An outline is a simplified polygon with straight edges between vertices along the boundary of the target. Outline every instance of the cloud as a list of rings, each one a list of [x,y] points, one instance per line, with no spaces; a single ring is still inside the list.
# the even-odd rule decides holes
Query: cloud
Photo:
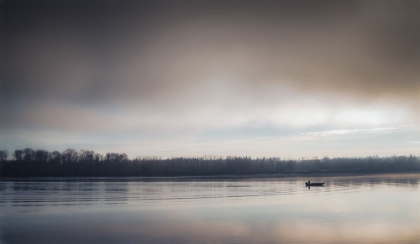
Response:
[[[1,48],[0,107],[3,117],[0,131],[57,131],[76,134],[80,133],[105,134],[115,134],[154,135],[185,133],[199,140],[201,135],[214,131],[231,131],[239,128],[243,136],[248,136],[261,128],[272,128],[285,134],[301,129],[298,133],[304,133],[315,128],[333,133],[356,133],[356,128],[389,128],[407,124],[417,124],[420,120],[417,109],[420,104],[420,50],[417,45],[420,41],[420,5],[418,1],[345,2],[329,1],[308,2],[304,1],[190,1],[123,1],[54,1],[36,2],[18,0],[1,2]]]
[[[5,18],[2,31],[6,35],[2,46],[6,49],[5,96],[32,97],[37,100],[67,98],[71,100],[82,99],[88,102],[108,100],[117,101],[147,101],[154,98],[170,103],[172,94],[181,94],[185,90],[194,94],[194,85],[216,76],[233,79],[255,95],[253,91],[269,89],[275,84],[285,84],[314,91],[330,91],[368,98],[380,96],[396,96],[402,99],[413,99],[418,101],[420,52],[417,47],[420,40],[419,28],[418,1],[400,3],[396,2],[383,2],[376,4],[365,2],[346,3],[322,2],[316,4],[300,2],[287,2],[283,3],[263,2],[226,3],[218,0],[212,5],[205,3],[185,4],[178,2],[163,4],[146,4],[127,1],[127,5],[117,4],[107,7],[97,2],[62,5],[47,1],[45,6],[35,6],[29,13],[23,6],[28,3],[19,1],[16,5],[10,2],[4,3]],[[94,15],[87,10],[93,6],[98,8]]]
[[[319,137],[338,136],[350,134],[360,134],[381,133],[385,133],[394,130],[399,129],[396,127],[386,127],[384,128],[378,128],[358,129],[348,129],[334,130],[324,131],[305,133],[301,133],[300,136],[312,136]]]

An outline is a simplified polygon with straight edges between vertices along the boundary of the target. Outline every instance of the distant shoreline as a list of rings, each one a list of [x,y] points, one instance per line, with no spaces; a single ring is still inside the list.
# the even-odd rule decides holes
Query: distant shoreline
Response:
[[[6,178],[47,177],[249,177],[270,177],[317,176],[357,174],[373,174],[415,172],[420,172],[420,158],[412,155],[408,156],[349,158],[337,158],[305,159],[297,160],[274,158],[256,158],[231,156],[226,158],[214,157],[193,158],[184,157],[167,159],[153,158],[143,158],[129,159],[126,154],[108,153],[104,156],[93,151],[68,149],[62,152],[55,151],[51,152],[44,150],[35,150],[27,148],[14,151],[12,160],[7,160],[8,151],[1,151],[3,156],[0,160],[0,177]]]
[[[26,181],[30,180],[39,181],[67,181],[90,180],[94,181],[99,180],[117,180],[122,179],[127,180],[150,181],[180,180],[187,179],[187,180],[200,179],[250,179],[257,178],[255,179],[274,178],[295,178],[307,176],[318,178],[321,177],[335,177],[358,176],[362,176],[397,175],[402,174],[406,175],[413,174],[420,174],[420,171],[403,171],[401,172],[299,172],[264,174],[249,174],[209,175],[201,175],[167,176],[63,176],[28,177],[0,177],[0,181]]]

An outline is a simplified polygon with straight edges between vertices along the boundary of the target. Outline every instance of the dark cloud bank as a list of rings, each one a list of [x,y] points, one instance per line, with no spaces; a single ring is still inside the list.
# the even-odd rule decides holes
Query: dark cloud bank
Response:
[[[5,127],[17,127],[24,119],[26,126],[31,126],[31,119],[41,117],[47,120],[60,120],[60,110],[71,117],[89,116],[84,109],[95,111],[105,108],[113,117],[118,116],[118,108],[126,106],[169,113],[178,107],[187,110],[203,103],[213,103],[219,100],[244,99],[263,106],[267,93],[290,87],[311,94],[331,93],[364,99],[392,98],[403,101],[409,107],[419,104],[420,82],[420,1],[414,1],[112,1],[108,0],[98,1],[15,1],[1,1],[1,109],[6,119],[2,119]],[[49,110],[51,104],[58,105]],[[273,103],[276,99],[267,101]]]

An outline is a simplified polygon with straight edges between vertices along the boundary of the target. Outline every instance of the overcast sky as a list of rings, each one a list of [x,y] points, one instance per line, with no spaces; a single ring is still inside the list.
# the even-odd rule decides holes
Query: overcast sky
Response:
[[[266,1],[222,0],[218,1],[104,0],[45,0],[41,1],[1,0],[0,5],[0,59],[1,63],[0,90],[0,149],[12,150],[27,147],[36,149],[63,150],[67,148],[92,149],[98,152],[124,152],[131,156],[179,156],[228,155],[284,158],[420,154],[420,1]]]

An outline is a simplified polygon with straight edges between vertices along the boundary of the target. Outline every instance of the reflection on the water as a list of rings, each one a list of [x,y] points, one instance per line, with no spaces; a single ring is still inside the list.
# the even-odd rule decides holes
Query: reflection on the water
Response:
[[[282,177],[248,178],[172,178],[150,179],[139,178],[99,179],[52,179],[44,180],[0,181],[0,243],[420,243],[420,191],[419,184],[420,174],[394,175],[323,177],[298,177],[286,178]],[[304,183],[309,180],[316,182],[326,182],[324,187],[316,187],[306,188]]]

